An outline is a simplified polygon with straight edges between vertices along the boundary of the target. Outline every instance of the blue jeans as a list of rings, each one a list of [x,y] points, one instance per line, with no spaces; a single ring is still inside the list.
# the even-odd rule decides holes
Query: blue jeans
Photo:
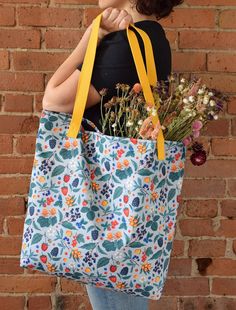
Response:
[[[110,289],[97,287],[87,284],[86,283],[86,287],[90,302],[92,306],[93,310],[148,310],[148,305],[149,299],[124,293],[125,292],[117,292]]]

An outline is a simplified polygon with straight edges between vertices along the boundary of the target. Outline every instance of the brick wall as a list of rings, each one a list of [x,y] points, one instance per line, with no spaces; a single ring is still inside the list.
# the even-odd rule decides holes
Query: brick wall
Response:
[[[173,71],[187,75],[191,72],[200,77],[209,85],[228,93],[231,98],[225,113],[219,120],[212,123],[201,140],[208,152],[208,162],[203,166],[196,168],[187,161],[181,204],[179,210],[177,227],[169,273],[163,296],[158,302],[150,301],[150,309],[186,310],[199,309],[236,309],[236,77],[236,31],[236,0],[185,0],[185,4],[179,8],[168,18],[160,22],[165,28],[173,53]],[[83,285],[64,279],[48,276],[36,271],[25,270],[19,267],[19,258],[26,202],[33,159],[35,139],[41,108],[41,102],[46,83],[51,75],[68,56],[78,43],[86,27],[99,11],[94,0],[0,0],[0,168],[0,299],[1,309],[11,308],[15,310],[22,309],[91,309]]]

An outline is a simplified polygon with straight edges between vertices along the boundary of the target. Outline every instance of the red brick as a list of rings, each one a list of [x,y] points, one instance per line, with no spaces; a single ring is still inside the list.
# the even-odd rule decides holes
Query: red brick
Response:
[[[25,271],[24,270],[19,264],[19,258],[7,257],[0,257],[0,273],[3,274],[21,274]]]
[[[234,240],[233,243],[233,250],[236,255],[236,240]]]
[[[21,276],[10,275],[6,276],[0,276],[0,292],[9,292],[9,291],[13,293],[37,293],[35,292],[46,293],[52,292],[54,291],[57,279],[54,275],[54,277],[46,276]]]
[[[13,26],[15,23],[15,9],[12,7],[0,7],[0,14],[1,18],[0,21],[0,26]]]
[[[22,29],[1,29],[0,32],[0,48],[40,48],[40,30]],[[31,80],[29,79],[28,83]],[[2,75],[1,78],[2,80]]]
[[[232,119],[232,135],[236,136],[236,119]]]
[[[32,95],[16,94],[5,94],[5,98],[4,111],[9,112],[32,112],[33,110],[33,97]]]
[[[214,236],[215,233],[213,229],[213,224],[211,220],[209,219],[181,219],[183,220],[179,220],[179,225],[181,232],[183,236],[192,236],[196,237],[205,236]]]
[[[190,240],[189,243],[189,256],[198,257],[216,257],[223,256],[225,255],[226,245],[226,241],[224,240],[211,240],[208,239],[204,240]]]
[[[9,56],[9,52],[5,50],[1,51],[0,52],[0,70],[5,70],[9,69],[9,61],[10,63]]]
[[[184,242],[185,241],[181,240],[174,239],[173,244],[173,250],[172,248],[171,256],[175,257],[176,256],[183,256],[184,254]]]
[[[199,198],[197,197],[205,198],[221,198],[225,196],[225,191],[226,185],[224,180],[211,179],[205,180],[199,179],[184,179],[182,191],[182,196],[185,198]]]
[[[25,301],[25,297],[23,296],[17,296],[9,295],[7,296],[0,296],[0,298],[1,310],[6,310],[11,309],[18,310],[22,310],[24,309]]]
[[[182,49],[183,48],[215,50],[225,50],[232,49],[236,48],[236,34],[235,32],[225,31],[220,31],[198,30],[181,30],[180,35],[179,47]]]
[[[229,195],[229,196],[234,197],[236,196],[236,180],[232,179],[233,180],[228,180]]]
[[[83,36],[84,32],[83,30],[77,30],[69,29],[71,30],[61,29],[48,29],[45,33],[44,37],[45,39],[45,44],[46,48],[52,48],[59,49],[63,48],[64,49],[75,48],[78,44]]]
[[[234,96],[230,97],[230,102],[228,104],[228,113],[231,114],[236,114],[236,97],[232,97]]]
[[[236,200],[230,200],[226,199],[228,200],[223,200],[221,203],[221,215],[227,217],[232,218],[236,218]]]
[[[219,26],[222,28],[230,28],[235,29],[236,25],[236,11],[231,9],[232,10],[226,10],[220,11],[219,20]]]
[[[70,8],[72,9],[65,8],[48,7],[50,8],[43,7],[21,7],[17,9],[19,25],[34,26],[49,26],[71,28],[76,28],[81,27],[82,23],[82,11],[78,9]]]
[[[14,68],[17,71],[27,70],[38,71],[54,71],[68,58],[69,54],[70,53],[54,52],[31,52],[27,51],[27,52],[12,52]]]
[[[222,178],[229,177],[233,177],[235,176],[236,166],[236,160],[224,160],[226,159],[219,160],[211,159],[207,159],[207,161],[201,166],[195,166],[190,162],[192,161],[187,161],[187,163],[185,167],[185,176],[192,177],[222,177]]]
[[[27,194],[29,189],[30,177],[17,177],[19,178],[11,177],[0,177],[0,195],[22,194]]]
[[[51,297],[49,296],[30,296],[28,302],[28,309],[31,310],[43,310],[41,309],[47,310],[51,310],[52,308]]]
[[[43,74],[39,73],[31,72],[19,72],[15,73],[9,72],[0,72],[0,87],[2,90],[11,91],[31,91],[29,92],[36,91],[43,91],[44,89],[44,81]]]
[[[212,141],[212,151],[214,155],[231,156],[236,156],[236,139],[226,138],[213,138]]]
[[[36,116],[26,116],[6,115],[1,115],[0,118],[0,132],[3,133],[9,134],[10,133],[14,134],[19,133],[28,133],[35,132],[38,130],[39,124],[39,118]]]
[[[189,200],[185,202],[185,208],[187,216],[192,217],[206,217],[206,218],[210,217],[212,218],[216,216],[218,211],[217,202],[217,200]]]
[[[162,21],[162,25],[166,27],[170,27],[179,28],[183,27],[186,28],[214,28],[215,26],[215,19],[216,11],[212,9],[207,9],[191,8],[187,7],[189,8],[179,8],[175,10],[173,14],[172,14]]]
[[[3,216],[16,215],[21,215],[25,213],[25,204],[24,197],[11,197],[9,198],[0,198],[0,212]]]
[[[33,158],[31,157],[0,157],[0,173],[3,174],[13,174],[20,173],[24,174],[31,173],[32,169],[33,162]]]
[[[211,136],[209,137],[216,136],[228,136],[229,134],[229,127],[230,121],[227,119],[225,119],[221,118],[221,119],[210,121],[207,125],[202,132],[202,135],[205,136]]]
[[[57,309],[61,309],[66,310],[74,309],[75,305],[79,305],[79,308],[88,310],[92,310],[92,306],[91,305],[88,297],[87,294],[83,296],[83,295],[76,293],[78,294],[72,293],[74,294],[62,295],[57,295],[56,297],[56,301]]]
[[[167,279],[163,292],[163,296],[164,295],[170,296],[168,295],[177,296],[188,296],[195,295],[202,296],[209,295],[209,285],[208,280],[207,278],[203,278],[195,277],[197,278],[191,277],[193,278],[185,278],[177,279],[173,278],[171,279]]]
[[[157,310],[157,306],[159,310],[167,310],[165,309],[172,310],[177,310],[177,306],[178,302],[177,298],[173,297],[168,297],[162,296],[161,299],[157,300],[158,301],[152,300],[150,298],[149,303],[149,310]]]
[[[178,310],[203,310],[209,309],[220,310],[224,310],[229,309],[227,310],[232,310],[236,308],[236,302],[235,298],[217,297],[203,297],[195,296],[197,297],[192,297],[188,298],[182,297],[179,300],[179,306]]]
[[[21,250],[22,242],[22,237],[10,236],[0,236],[0,255],[19,255]]]
[[[212,287],[212,294],[221,295],[235,295],[236,293],[236,279],[224,278],[213,278]]]
[[[76,293],[80,292],[81,293],[85,293],[86,291],[85,285],[84,287],[83,284],[77,281],[72,280],[64,278],[62,278],[60,279],[61,285],[61,291],[64,293],[72,292]]]
[[[218,53],[213,52],[209,52],[207,57],[208,61],[208,71],[230,72],[235,72],[236,70],[236,55],[228,53],[222,53],[218,52]]]
[[[35,149],[36,137],[34,136],[19,136],[16,141],[16,152],[20,154],[31,154],[35,153]]]
[[[210,264],[206,270],[206,275],[210,275],[229,276],[235,276],[236,274],[236,260],[223,258],[215,258],[217,259],[213,259],[211,264]]]
[[[11,135],[9,135],[3,134],[5,135],[0,135],[0,154],[11,154],[13,151],[13,140]]]
[[[178,71],[182,72],[187,71],[205,71],[206,69],[206,53],[192,52],[176,52],[174,53],[173,54],[173,69],[175,72]]]
[[[7,217],[7,222],[8,234],[11,235],[18,235],[22,236],[23,232],[24,220],[24,218],[20,218],[10,217],[8,219]]]
[[[178,259],[180,258],[176,259],[177,258],[173,259],[173,257],[170,261],[168,273],[169,276],[179,276],[177,275],[186,276],[191,275],[191,269],[192,261],[193,260],[184,258]]]
[[[220,221],[220,226],[216,233],[217,236],[231,237],[234,238],[236,234],[236,219],[228,220],[230,219],[225,219]]]

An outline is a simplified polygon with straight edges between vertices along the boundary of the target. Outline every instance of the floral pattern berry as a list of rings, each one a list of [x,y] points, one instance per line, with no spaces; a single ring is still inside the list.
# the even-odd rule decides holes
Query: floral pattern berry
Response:
[[[91,131],[82,128],[75,140],[66,136],[71,119],[71,114],[51,112],[44,110],[41,116],[36,142],[36,149],[28,198],[27,212],[24,225],[20,263],[21,267],[29,268],[90,284],[156,300],[160,298],[167,275],[175,230],[176,217],[183,180],[186,149],[182,142],[165,141],[166,160],[159,161],[156,153],[156,141],[109,136],[100,133],[94,125]],[[88,124],[92,124],[87,120],[83,119]]]

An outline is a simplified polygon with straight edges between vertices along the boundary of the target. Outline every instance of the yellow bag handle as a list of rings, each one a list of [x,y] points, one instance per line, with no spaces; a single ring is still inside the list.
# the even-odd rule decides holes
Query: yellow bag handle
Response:
[[[81,124],[86,105],[94,63],[97,45],[99,28],[102,16],[101,12],[93,21],[92,29],[82,67],[78,83],[74,107],[72,117],[67,135],[69,137],[76,138],[80,129]],[[151,89],[150,84],[155,82],[156,77],[155,74],[155,65],[152,48],[149,44],[150,39],[141,32],[141,30],[136,28],[132,23],[127,29],[127,34],[132,53],[135,63],[140,82],[142,86],[145,99],[147,102],[155,104],[154,98]],[[147,74],[144,64],[138,41],[136,36],[130,28],[130,26],[142,33],[142,38],[145,37],[144,41],[145,51],[147,62],[147,69],[149,69],[149,77]],[[158,159],[161,160],[165,159],[164,140],[162,129],[160,129],[157,138]],[[156,125],[159,120],[158,115],[152,117],[153,124]]]

